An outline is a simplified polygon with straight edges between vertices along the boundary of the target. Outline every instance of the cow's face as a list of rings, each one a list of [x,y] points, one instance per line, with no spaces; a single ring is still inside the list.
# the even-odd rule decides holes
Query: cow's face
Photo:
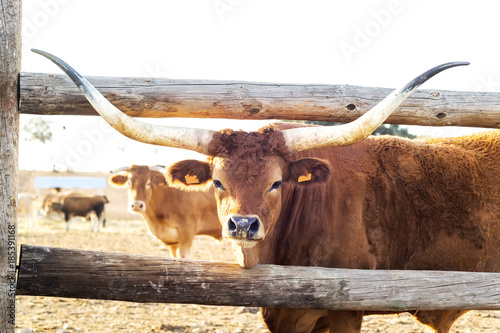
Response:
[[[283,206],[284,191],[292,191],[295,186],[304,186],[316,182],[326,182],[330,173],[330,167],[324,162],[317,159],[303,159],[296,161],[292,161],[280,154],[278,148],[269,146],[270,140],[264,138],[255,143],[246,143],[242,140],[236,140],[237,146],[226,147],[222,150],[230,152],[221,156],[211,157],[205,162],[192,160],[180,161],[170,167],[167,177],[170,185],[182,188],[206,187],[207,184],[212,184],[217,202],[219,219],[222,226],[223,236],[231,241],[241,267],[249,268],[258,263],[259,250],[275,231],[275,226],[283,210],[288,208]],[[196,182],[188,181],[196,178]],[[252,134],[244,133],[253,138]]]
[[[223,158],[214,158],[211,165],[212,169],[212,182],[217,203],[219,217],[223,230],[223,236],[231,240],[234,245],[243,248],[251,248],[263,241],[273,228],[281,210],[281,199],[283,178],[285,171],[285,163],[283,159],[275,156],[271,156],[256,163],[254,159],[248,160],[233,161]]]
[[[159,172],[150,170],[149,166],[138,166],[134,165],[126,170],[120,172],[110,177],[109,182],[114,186],[127,188],[129,201],[129,205],[128,208],[130,212],[143,213],[147,210],[147,205],[151,200],[153,193],[156,188],[166,186],[166,182],[164,176]]]

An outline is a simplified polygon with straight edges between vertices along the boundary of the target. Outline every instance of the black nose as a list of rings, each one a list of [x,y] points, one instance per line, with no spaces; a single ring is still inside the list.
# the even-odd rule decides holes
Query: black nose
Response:
[[[228,224],[228,230],[231,236],[231,237],[241,239],[252,239],[257,233],[260,227],[260,223],[258,218],[254,217],[234,216],[229,219]]]

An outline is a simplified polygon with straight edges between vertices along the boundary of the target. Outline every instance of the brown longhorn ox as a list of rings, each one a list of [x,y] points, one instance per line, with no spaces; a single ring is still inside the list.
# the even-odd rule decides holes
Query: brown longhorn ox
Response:
[[[73,79],[96,109],[111,125],[124,134],[140,141],[195,150],[209,156],[206,162],[182,161],[171,167],[168,176],[170,183],[179,186],[203,186],[213,182],[224,237],[232,241],[237,259],[241,266],[249,268],[259,263],[371,269],[422,269],[500,272],[500,131],[491,131],[453,139],[411,140],[389,137],[368,137],[410,93],[430,77],[444,69],[464,63],[445,64],[430,70],[394,92],[374,108],[354,122],[336,127],[307,127],[295,125],[273,125],[251,133],[227,130],[216,132],[149,125],[128,117],[115,108],[83,78],[61,60],[45,53],[39,52],[53,60]],[[360,332],[364,311],[339,311],[263,308],[262,313],[268,328],[274,332],[342,332]],[[448,332],[454,321],[466,311],[413,311],[417,319],[440,333]],[[189,184],[184,177],[196,175],[200,184]]]
[[[195,235],[208,235],[222,240],[221,227],[218,221],[216,203],[212,192],[193,192],[183,191],[169,186],[162,172],[163,168],[155,166],[133,165],[115,171],[109,179],[109,183],[117,187],[126,188],[128,193],[130,211],[140,214],[145,219],[152,234],[169,247],[172,255],[176,257],[186,258],[188,254]]]

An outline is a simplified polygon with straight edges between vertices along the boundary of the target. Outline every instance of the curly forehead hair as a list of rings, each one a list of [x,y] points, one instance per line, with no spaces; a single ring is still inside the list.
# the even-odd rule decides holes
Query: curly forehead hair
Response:
[[[256,162],[270,155],[285,157],[288,155],[288,149],[281,131],[277,131],[270,126],[262,128],[256,132],[252,132],[236,131],[228,129],[217,132],[214,136],[209,148],[210,155],[214,157],[218,157],[249,160],[254,158]]]

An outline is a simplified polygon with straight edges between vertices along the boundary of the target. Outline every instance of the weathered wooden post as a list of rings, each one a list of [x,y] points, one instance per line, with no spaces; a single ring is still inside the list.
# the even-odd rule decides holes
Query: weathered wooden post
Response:
[[[1,11],[0,16],[0,333],[13,333],[15,328],[15,295],[16,261],[17,191],[19,119],[18,108],[18,81],[21,65],[21,0],[0,0]]]
[[[211,262],[150,256],[21,245],[17,294],[23,295],[113,300],[121,301],[239,306],[257,306],[326,309],[341,309],[381,311],[434,310],[455,310],[459,309],[500,310],[500,273],[433,271],[342,269],[320,267],[304,267],[269,265],[258,265],[251,269],[244,269],[235,263]]]

